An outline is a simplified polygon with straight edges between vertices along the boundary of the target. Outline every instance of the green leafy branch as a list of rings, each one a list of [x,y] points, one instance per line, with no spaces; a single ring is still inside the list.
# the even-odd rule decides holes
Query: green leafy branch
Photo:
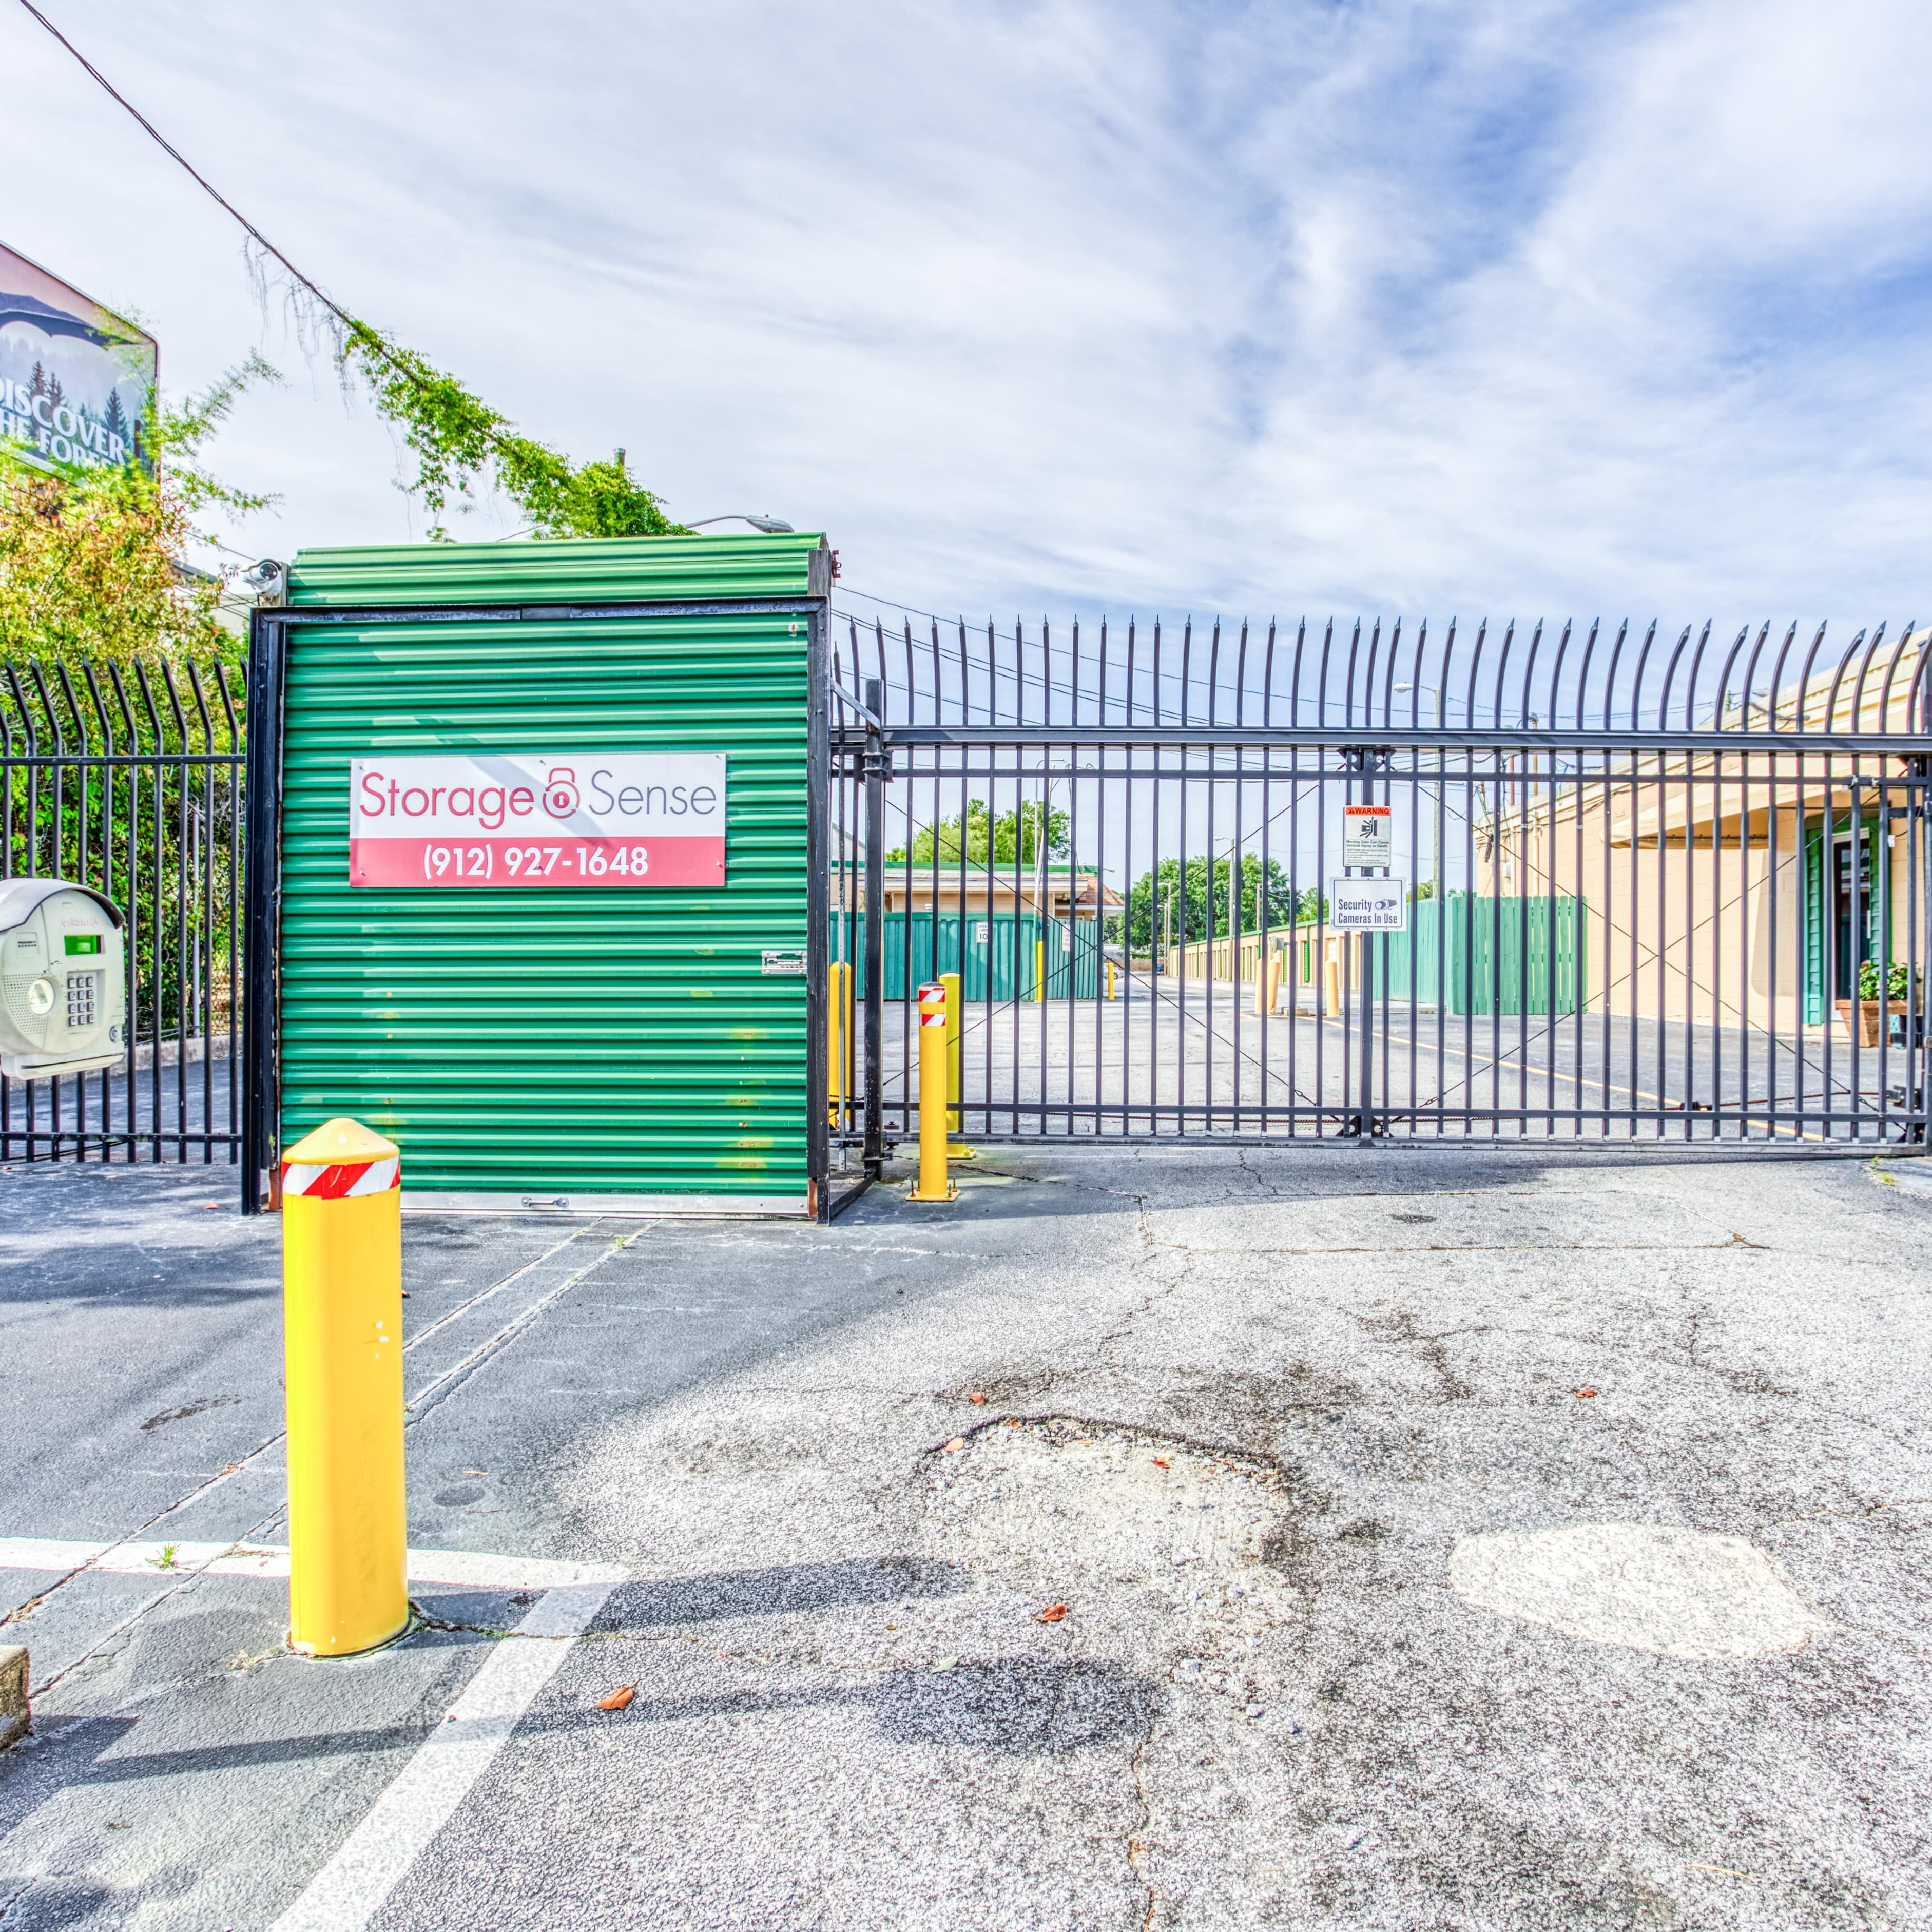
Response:
[[[370,325],[337,311],[341,327],[338,363],[361,380],[381,414],[395,424],[417,460],[417,475],[410,486],[433,519],[432,537],[446,537],[442,519],[452,495],[460,494],[471,478],[487,473],[498,490],[522,508],[536,535],[550,538],[692,534],[665,517],[658,497],[628,477],[621,449],[612,460],[577,466],[547,446],[516,433],[511,422],[452,376]]]

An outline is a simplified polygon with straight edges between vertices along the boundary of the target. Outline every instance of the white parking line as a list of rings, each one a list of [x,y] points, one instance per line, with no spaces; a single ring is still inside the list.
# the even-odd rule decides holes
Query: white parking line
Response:
[[[286,1579],[290,1572],[287,1546],[250,1542],[95,1542],[46,1538],[0,1536],[0,1569],[70,1573],[85,1568],[108,1574],[200,1574]],[[469,1552],[412,1549],[406,1552],[406,1578],[410,1583],[439,1583],[482,1589],[546,1590],[596,1583],[608,1586],[626,1579],[629,1572],[616,1566]]]
[[[574,1639],[587,1628],[609,1594],[610,1582],[596,1582],[551,1589],[518,1627],[520,1636],[499,1642],[450,1712],[284,1915],[275,1922],[271,1932],[361,1932],[490,1765],[538,1694],[562,1664]]]
[[[616,1586],[631,1575],[622,1567],[472,1552],[411,1550],[406,1553],[410,1583],[544,1592],[509,1638],[498,1641],[453,1708],[273,1929],[272,1932],[360,1932],[494,1760],[519,1721]],[[170,1576],[184,1582],[197,1575],[282,1580],[290,1573],[288,1547],[245,1542],[100,1542],[66,1539],[0,1537],[0,1570]]]

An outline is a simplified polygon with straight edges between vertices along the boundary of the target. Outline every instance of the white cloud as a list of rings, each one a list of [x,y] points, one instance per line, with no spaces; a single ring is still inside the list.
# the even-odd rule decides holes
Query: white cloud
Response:
[[[590,6],[256,8],[66,3],[56,16],[266,230],[344,301],[459,372],[530,430],[586,456],[620,442],[682,514],[764,510],[832,531],[855,584],[932,608],[1391,610],[1909,615],[1932,508],[1922,308],[1932,230],[1932,164],[1898,100],[1932,52],[1932,22],[1908,4],[1440,4],[754,6],[741,0],[653,16]],[[136,301],[161,336],[165,374],[197,382],[249,346],[255,330],[232,230],[22,14],[0,29],[36,185],[4,237],[106,301]],[[245,541],[268,549],[406,534],[391,444],[364,406],[346,419],[326,374],[240,413],[224,460],[287,498]]]

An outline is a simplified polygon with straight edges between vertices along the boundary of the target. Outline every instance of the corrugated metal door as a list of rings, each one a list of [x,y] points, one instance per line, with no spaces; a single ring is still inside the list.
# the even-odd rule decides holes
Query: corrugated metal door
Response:
[[[399,1142],[410,1194],[478,1198],[452,1204],[543,1204],[584,1194],[665,1196],[661,1208],[804,1213],[808,1176],[807,980],[763,971],[764,952],[807,947],[810,631],[806,611],[713,610],[708,614],[438,620],[288,624],[284,683],[279,1067],[281,1144],[334,1114],[351,1114]],[[726,884],[718,889],[370,890],[347,883],[350,760],[358,756],[474,750],[725,753]],[[331,583],[338,607],[379,601]]]

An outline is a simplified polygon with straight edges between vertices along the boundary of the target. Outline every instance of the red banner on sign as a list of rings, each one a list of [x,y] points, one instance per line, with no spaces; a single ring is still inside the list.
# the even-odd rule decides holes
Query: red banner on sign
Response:
[[[350,844],[350,884],[357,886],[556,886],[561,885],[715,887],[724,883],[725,845],[723,837],[686,836],[631,840],[608,837],[556,840],[501,837],[460,841],[424,838],[352,838]]]

